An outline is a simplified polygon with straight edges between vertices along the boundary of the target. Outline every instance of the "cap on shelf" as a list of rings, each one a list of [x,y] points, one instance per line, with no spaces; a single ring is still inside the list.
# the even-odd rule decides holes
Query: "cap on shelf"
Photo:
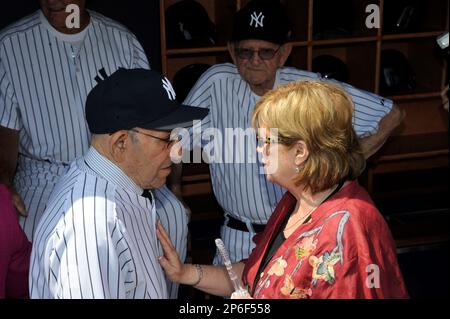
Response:
[[[383,93],[388,93],[392,94],[412,92],[416,86],[416,79],[414,71],[405,55],[400,51],[392,49],[386,49],[381,52],[380,90],[381,89]]]
[[[211,46],[216,44],[217,40],[216,27],[209,17],[207,12],[201,4],[193,0],[182,0],[168,7],[165,14],[167,48],[177,48],[203,46]]]
[[[321,55],[314,58],[312,62],[312,71],[321,74],[325,78],[330,79],[334,79],[343,82],[348,82],[348,75],[349,73],[347,65],[340,59],[334,56],[330,55]]]

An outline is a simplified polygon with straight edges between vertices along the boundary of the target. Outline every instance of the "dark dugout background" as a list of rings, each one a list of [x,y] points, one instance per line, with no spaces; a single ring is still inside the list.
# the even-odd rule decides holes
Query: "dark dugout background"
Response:
[[[129,0],[125,1],[121,0],[87,0],[87,8],[98,12],[123,24],[135,34],[144,48],[152,68],[161,72],[161,61],[159,13],[159,0]],[[38,0],[16,0],[12,1],[2,1],[0,12],[0,30],[10,24],[39,9],[39,4]]]

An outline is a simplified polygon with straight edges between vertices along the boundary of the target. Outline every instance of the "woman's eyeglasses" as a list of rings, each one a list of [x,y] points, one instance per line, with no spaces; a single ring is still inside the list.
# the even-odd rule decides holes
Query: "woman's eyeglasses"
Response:
[[[297,139],[295,139],[287,137],[280,136],[276,137],[270,137],[268,136],[264,138],[259,136],[256,137],[257,147],[262,148],[266,145],[269,146],[272,144],[277,144],[290,145],[294,143]]]
[[[245,60],[249,60],[253,58],[254,54],[257,53],[260,59],[263,60],[268,60],[272,59],[279,50],[281,47],[280,45],[277,49],[269,48],[263,48],[256,50],[255,50],[248,48],[237,48],[235,49],[236,55],[239,59]]]

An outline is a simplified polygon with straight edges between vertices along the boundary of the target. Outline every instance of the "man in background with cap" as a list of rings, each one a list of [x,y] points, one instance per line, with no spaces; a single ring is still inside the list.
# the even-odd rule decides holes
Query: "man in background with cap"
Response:
[[[318,74],[283,66],[292,51],[289,42],[291,31],[286,13],[279,1],[252,1],[234,15],[232,35],[228,44],[228,48],[234,64],[226,63],[213,66],[201,76],[185,100],[185,104],[207,108],[211,111],[202,123],[202,132],[211,127],[218,129],[224,137],[225,128],[240,128],[244,130],[251,128],[251,116],[257,101],[268,91],[290,81],[314,79],[321,78]],[[225,214],[225,222],[221,229],[221,236],[230,254],[232,262],[237,262],[248,257],[254,246],[252,239],[254,235],[262,231],[268,219],[285,190],[278,186],[267,181],[258,163],[218,163],[210,160],[210,170],[214,193]],[[391,101],[365,91],[359,90],[345,83],[340,83],[352,97],[355,107],[353,126],[359,137],[366,158],[375,153],[383,144],[392,131],[402,120],[403,114]],[[182,165],[178,165],[175,172],[174,180],[180,180]],[[255,152],[255,148],[246,147],[244,159],[248,159],[250,152]],[[214,264],[222,263],[220,255],[216,254]],[[211,141],[202,139],[203,146]],[[224,145],[224,151],[230,148]]]
[[[86,0],[39,0],[41,9],[7,27],[0,32],[0,149],[9,151],[0,153],[0,181],[8,187],[17,211],[21,214],[20,223],[29,240],[33,241],[34,232],[53,188],[72,160],[83,155],[89,147],[90,135],[84,115],[84,107],[87,95],[96,83],[94,79],[99,69],[104,68],[108,75],[120,68],[149,68],[147,57],[137,38],[123,25],[91,10],[86,10]],[[165,185],[155,191],[156,211],[183,259],[187,253],[187,213],[183,205]],[[69,28],[66,24],[68,5],[77,5],[80,10],[80,28]],[[172,299],[177,297],[178,285],[169,283]]]
[[[151,191],[164,185],[171,168],[170,150],[176,141],[170,132],[177,127],[188,126],[194,120],[201,120],[209,111],[203,108],[190,108],[178,105],[171,83],[157,72],[143,69],[120,69],[102,81],[89,93],[86,103],[86,118],[92,137],[91,146],[85,155],[72,163],[53,191],[44,214],[37,227],[31,259],[30,274],[30,297],[38,298],[169,298],[164,274],[158,262],[158,257],[162,255],[156,239],[156,221],[155,203]]]

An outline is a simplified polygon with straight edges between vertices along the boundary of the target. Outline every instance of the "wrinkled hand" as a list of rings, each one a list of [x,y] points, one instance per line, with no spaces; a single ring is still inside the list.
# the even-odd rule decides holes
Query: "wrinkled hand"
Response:
[[[246,291],[236,291],[234,292],[233,292],[230,298],[231,299],[253,299],[250,294]]]
[[[181,263],[180,259],[167,233],[161,223],[158,220],[156,227],[156,235],[161,244],[164,252],[163,256],[159,257],[159,262],[164,270],[168,278],[173,282],[180,283],[184,274],[186,270],[185,265]]]

